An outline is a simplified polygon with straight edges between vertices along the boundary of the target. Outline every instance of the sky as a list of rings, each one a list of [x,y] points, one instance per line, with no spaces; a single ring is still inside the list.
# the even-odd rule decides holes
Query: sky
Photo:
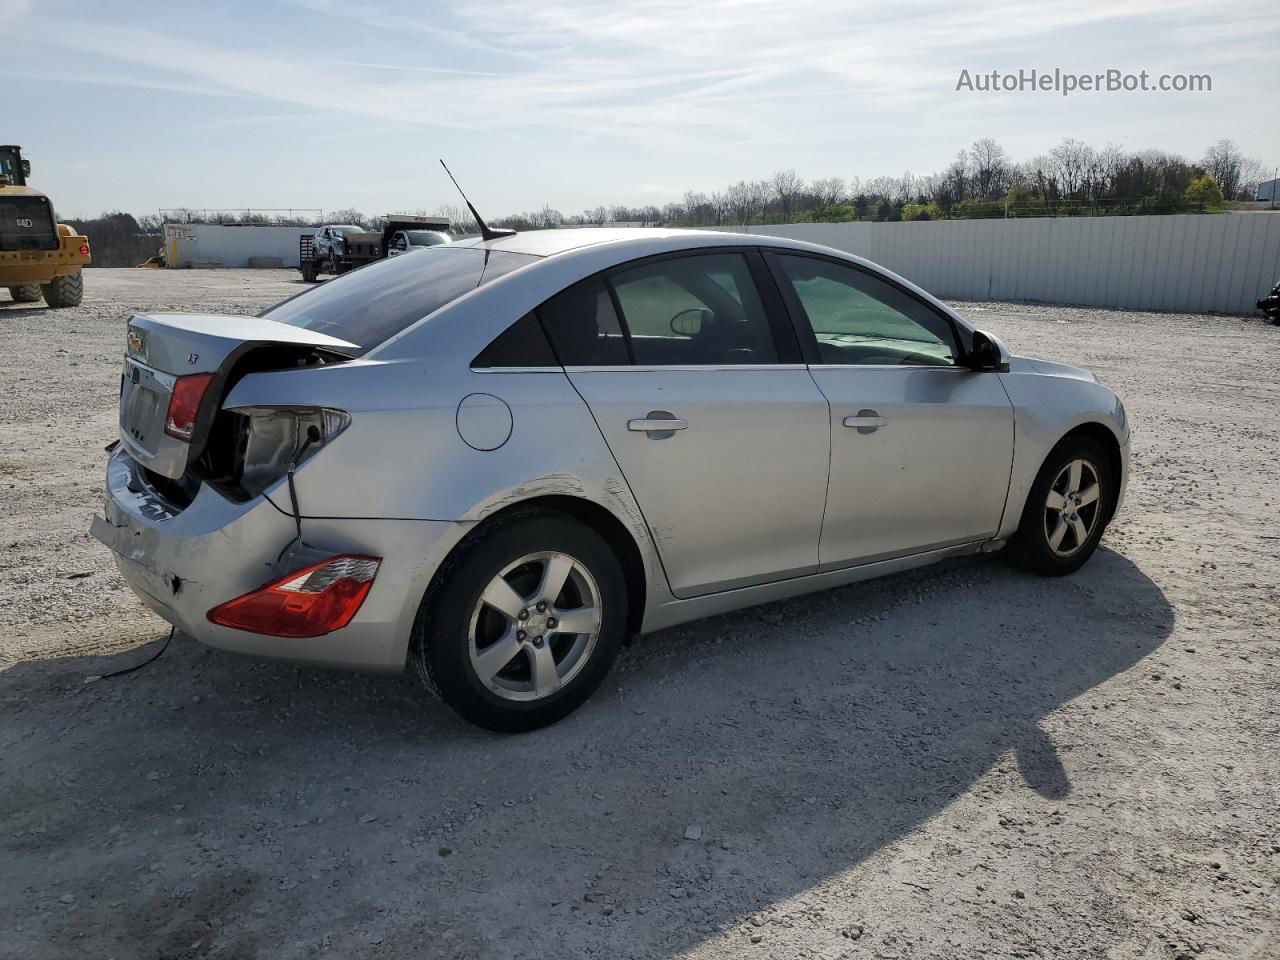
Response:
[[[0,142],[19,143],[34,166],[32,184],[49,193],[62,215],[83,217],[118,208],[142,215],[164,207],[357,209],[373,214],[458,203],[436,159],[444,157],[479,209],[490,217],[551,205],[567,214],[602,204],[657,205],[792,167],[805,178],[922,174],[941,170],[972,140],[992,136],[1019,161],[1046,151],[1065,137],[1132,150],[1156,148],[1199,158],[1210,143],[1228,137],[1270,168],[1280,165],[1280,114],[1275,61],[1280,25],[1274,0],[1085,0],[1050,3],[850,2],[823,0],[271,0],[157,4],[148,0],[0,0]],[[1209,74],[1212,92],[984,93],[956,89],[962,72],[1055,70],[1077,73]]]

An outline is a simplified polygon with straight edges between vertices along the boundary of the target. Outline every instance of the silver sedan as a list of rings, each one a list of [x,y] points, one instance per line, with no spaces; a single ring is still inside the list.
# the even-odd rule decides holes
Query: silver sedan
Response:
[[[427,686],[468,720],[499,731],[531,729],[566,716],[592,694],[628,635],[973,553],[1000,551],[1043,575],[1071,574],[1088,559],[1121,502],[1129,463],[1124,405],[1086,370],[1008,354],[1001,342],[909,282],[850,254],[796,241],[710,232],[579,229],[461,242],[366,266],[251,317],[140,313],[130,318],[121,394],[119,442],[108,461],[106,511],[92,526],[141,600],[186,634],[215,647],[309,663],[392,672],[411,665]]]

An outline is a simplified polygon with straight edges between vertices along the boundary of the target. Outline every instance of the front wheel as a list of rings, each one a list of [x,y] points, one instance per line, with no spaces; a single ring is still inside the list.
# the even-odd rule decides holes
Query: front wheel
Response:
[[[38,301],[41,296],[41,287],[39,283],[29,284],[10,286],[8,289],[13,301],[19,303],[30,303]]]
[[[1009,546],[1009,558],[1027,568],[1047,576],[1060,576],[1077,571],[1095,551],[1110,517],[1117,492],[1109,460],[1098,444],[1087,437],[1073,437],[1060,442],[1047,458],[1030,490],[1019,528]]]
[[[43,296],[47,305],[52,308],[64,308],[77,306],[81,303],[83,292],[82,273],[78,270],[72,274],[53,278],[49,283],[41,285]]]
[[[580,706],[602,682],[623,641],[627,622],[627,595],[621,563],[606,542],[590,528],[561,514],[533,514],[497,521],[448,563],[424,599],[414,629],[411,657],[423,684],[469,722],[501,733],[533,730],[559,720]]]

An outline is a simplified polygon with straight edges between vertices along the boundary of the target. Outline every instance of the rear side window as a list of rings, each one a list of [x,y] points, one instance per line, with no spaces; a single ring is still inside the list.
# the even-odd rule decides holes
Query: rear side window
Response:
[[[614,273],[610,278],[629,336],[636,365],[678,365],[777,364],[778,356],[770,326],[745,258],[738,254],[705,254],[664,259]]]
[[[629,364],[628,350],[609,290],[601,277],[593,277],[571,287],[547,301],[537,310],[560,363],[566,366],[620,366]]]
[[[309,290],[264,312],[263,317],[343,339],[358,346],[360,356],[429,314],[479,286],[538,260],[534,256],[451,245],[443,245],[418,255],[397,257],[371,264]]]

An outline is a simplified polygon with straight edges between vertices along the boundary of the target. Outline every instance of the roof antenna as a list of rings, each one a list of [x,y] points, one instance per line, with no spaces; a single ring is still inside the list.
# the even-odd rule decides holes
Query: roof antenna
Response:
[[[516,234],[516,230],[501,228],[490,228],[483,219],[464,193],[444,161],[440,158],[440,163],[461,195],[466,205],[479,227],[481,235],[485,242]]]

